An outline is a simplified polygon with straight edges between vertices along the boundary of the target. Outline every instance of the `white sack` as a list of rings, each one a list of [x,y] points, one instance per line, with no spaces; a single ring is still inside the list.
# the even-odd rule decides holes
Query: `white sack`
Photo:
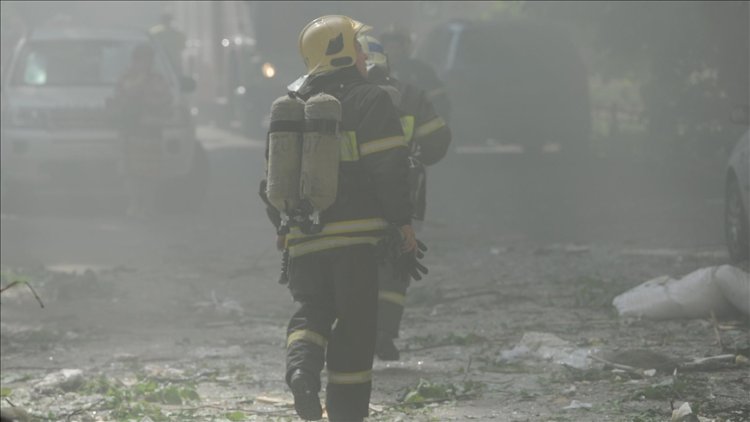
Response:
[[[746,315],[750,315],[750,274],[736,267],[728,265],[723,265],[718,268],[715,275],[716,283],[726,299],[737,309]]]
[[[725,298],[715,280],[715,274],[719,267],[710,267],[695,271],[678,280],[665,276],[659,277],[648,281],[618,296],[613,300],[613,304],[617,309],[620,316],[627,317],[641,317],[649,319],[659,319],[704,318],[709,316],[712,310],[716,315],[724,315],[730,312],[733,308],[732,304]]]

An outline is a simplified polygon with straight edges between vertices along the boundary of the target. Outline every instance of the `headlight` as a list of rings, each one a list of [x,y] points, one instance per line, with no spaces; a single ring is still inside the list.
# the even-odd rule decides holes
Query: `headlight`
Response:
[[[275,75],[275,70],[274,66],[270,63],[267,62],[262,65],[262,73],[264,77],[269,78],[269,79],[274,77]]]

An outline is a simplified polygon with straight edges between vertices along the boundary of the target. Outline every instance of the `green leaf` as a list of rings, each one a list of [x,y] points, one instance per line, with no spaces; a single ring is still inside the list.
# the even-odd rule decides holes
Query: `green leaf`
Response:
[[[4,388],[0,388],[0,397],[8,397],[11,395],[12,391],[12,389],[3,387]]]
[[[177,388],[173,387],[169,387],[162,391],[161,401],[166,404],[178,405],[182,404],[182,400],[180,392]]]
[[[225,414],[225,418],[233,422],[237,422],[246,420],[246,414],[245,416],[244,412],[238,411],[237,411]]]
[[[404,398],[403,402],[406,403],[421,403],[425,401],[424,397],[418,391],[414,390],[416,391],[410,391]]]
[[[186,400],[193,401],[200,401],[200,397],[198,393],[194,389],[190,388],[185,388],[181,390],[181,397]]]

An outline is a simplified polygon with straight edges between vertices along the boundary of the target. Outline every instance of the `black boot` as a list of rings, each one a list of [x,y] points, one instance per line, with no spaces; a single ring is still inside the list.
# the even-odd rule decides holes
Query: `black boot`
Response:
[[[300,369],[295,369],[290,378],[290,387],[294,396],[295,410],[301,419],[315,421],[322,419],[322,409],[318,395],[319,387],[319,381],[312,375]]]
[[[377,337],[376,344],[376,348],[375,353],[378,358],[384,361],[398,361],[400,358],[400,352],[396,347],[391,337],[381,333],[379,333]]]

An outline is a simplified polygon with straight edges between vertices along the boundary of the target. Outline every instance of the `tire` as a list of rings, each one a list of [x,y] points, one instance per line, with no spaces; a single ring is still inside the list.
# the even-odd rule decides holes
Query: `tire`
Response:
[[[748,261],[750,253],[750,242],[747,211],[743,205],[739,185],[735,175],[731,173],[727,181],[725,199],[725,236],[731,263],[736,264],[746,261]]]
[[[170,213],[178,213],[195,212],[199,210],[205,201],[208,193],[210,178],[210,165],[207,153],[201,143],[196,141],[194,148],[193,160],[189,172],[181,178],[171,181],[165,185],[162,197],[163,202],[161,208]]]

